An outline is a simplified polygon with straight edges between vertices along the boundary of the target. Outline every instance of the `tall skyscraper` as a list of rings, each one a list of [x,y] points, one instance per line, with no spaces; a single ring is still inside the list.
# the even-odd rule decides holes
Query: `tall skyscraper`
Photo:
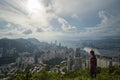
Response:
[[[55,40],[55,45],[57,45],[57,40]]]
[[[38,62],[38,55],[37,54],[38,52],[36,48],[33,53],[34,53],[34,63],[37,64]]]
[[[73,59],[71,55],[68,56],[67,65],[67,69],[68,71],[72,71],[73,61]]]
[[[80,48],[76,48],[75,57],[81,57],[81,52]]]
[[[16,59],[16,63],[18,68],[22,68],[22,56],[20,55],[21,56]]]
[[[35,54],[34,59],[34,63],[37,64],[38,62],[38,58],[37,54]]]
[[[0,48],[0,57],[2,57],[3,52],[3,48]]]
[[[5,57],[7,56],[7,49],[5,48],[3,48],[3,51],[2,56]]]
[[[61,43],[59,43],[59,47],[61,47]]]
[[[76,48],[76,50],[74,58],[74,67],[72,68],[77,69],[81,69],[82,67],[82,61],[81,52],[80,48]]]

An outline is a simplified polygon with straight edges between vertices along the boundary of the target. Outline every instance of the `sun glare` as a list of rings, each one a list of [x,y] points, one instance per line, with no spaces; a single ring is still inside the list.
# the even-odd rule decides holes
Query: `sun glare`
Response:
[[[27,9],[30,14],[42,12],[43,8],[43,7],[39,0],[28,0],[27,7]]]

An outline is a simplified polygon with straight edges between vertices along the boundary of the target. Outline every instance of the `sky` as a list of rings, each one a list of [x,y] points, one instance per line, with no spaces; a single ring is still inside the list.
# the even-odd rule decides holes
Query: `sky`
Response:
[[[120,34],[119,36],[120,30],[120,0],[0,0],[0,38],[36,38],[40,40],[46,41],[55,40],[70,40],[89,39],[93,39],[112,38],[120,38]]]

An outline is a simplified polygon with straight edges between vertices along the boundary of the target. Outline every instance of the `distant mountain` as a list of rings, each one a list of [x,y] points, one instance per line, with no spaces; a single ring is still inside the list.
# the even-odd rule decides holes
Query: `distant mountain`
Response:
[[[2,48],[6,50],[12,49],[13,48],[17,48],[15,49],[19,52],[25,52],[26,51],[32,53],[37,47],[36,43],[37,44],[41,43],[36,39],[22,39],[24,38],[16,39],[11,39],[3,38],[5,39],[0,39],[0,48]]]
[[[36,45],[40,44],[40,41],[34,38],[28,38],[27,40]]]
[[[5,39],[0,39],[0,50],[0,54],[2,52],[2,58],[1,56],[0,59],[0,65],[7,64],[14,62],[15,62],[17,57],[18,57],[18,53],[26,52],[33,53],[34,53],[38,56],[42,55],[41,54],[39,45],[40,46],[42,46],[42,42],[39,42],[37,39],[33,38],[25,39],[21,38],[17,39],[11,39],[3,38]],[[15,54],[13,53],[12,55],[10,51],[14,49],[16,49],[17,52]],[[1,50],[3,49],[3,51],[2,51]]]

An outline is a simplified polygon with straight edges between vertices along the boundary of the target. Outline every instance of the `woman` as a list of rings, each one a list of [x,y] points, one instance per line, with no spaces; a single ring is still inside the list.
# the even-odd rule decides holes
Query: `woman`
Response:
[[[93,50],[91,50],[90,53],[89,63],[90,75],[93,79],[94,78],[96,77],[96,73],[97,61],[96,57]]]

